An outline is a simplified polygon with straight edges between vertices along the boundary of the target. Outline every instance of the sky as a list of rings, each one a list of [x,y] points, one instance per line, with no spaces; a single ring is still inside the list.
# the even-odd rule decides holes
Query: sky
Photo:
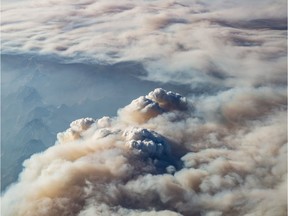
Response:
[[[287,1],[282,0],[247,1],[225,0],[206,1],[202,0],[124,0],[120,2],[112,0],[29,0],[23,1],[3,1],[1,12],[1,177],[1,196],[2,214],[6,216],[58,216],[122,215],[221,216],[237,215],[250,216],[281,216],[287,214]]]

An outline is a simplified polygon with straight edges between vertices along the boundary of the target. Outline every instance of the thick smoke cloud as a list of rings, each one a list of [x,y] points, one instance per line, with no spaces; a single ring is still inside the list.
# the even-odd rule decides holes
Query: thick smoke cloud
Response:
[[[113,68],[116,63],[136,62],[144,66],[145,72],[136,75],[149,80],[189,85],[189,94],[185,96],[159,88],[134,100],[119,110],[116,117],[105,116],[99,119],[85,118],[74,121],[66,131],[58,133],[55,145],[25,161],[23,170],[18,181],[2,195],[2,213],[6,216],[81,216],[108,215],[229,216],[233,215],[252,216],[282,216],[287,214],[287,94],[287,46],[286,42],[287,26],[286,2],[279,0],[250,1],[222,0],[209,1],[193,0],[168,1],[164,0],[150,1],[142,0],[138,1],[124,0],[120,2],[109,0],[49,0],[33,1],[3,5],[1,22],[2,48],[3,54],[34,54],[56,58],[63,63],[79,62],[93,64],[108,64]],[[114,76],[123,77],[123,71],[119,70]],[[93,91],[89,91],[89,96],[94,97]]]
[[[286,83],[286,28],[287,24],[286,1],[281,0],[249,1],[196,1],[192,0],[168,1],[164,0],[150,1],[137,1],[125,0],[120,2],[112,0],[102,0],[98,1],[88,0],[73,1],[69,0],[43,0],[39,1],[25,1],[21,3],[4,5],[2,11],[2,53],[33,53],[57,56],[70,62],[83,62],[109,64],[126,61],[134,61],[141,62],[148,72],[148,79],[167,82],[173,81],[187,84],[208,82],[223,85],[225,79],[225,86],[257,86],[265,84],[281,84]]]
[[[2,197],[3,215],[39,216],[72,215],[84,216],[101,215],[163,215],[180,216],[203,215],[207,216],[244,215],[269,215],[281,216],[286,214],[287,169],[286,98],[286,90],[281,88],[272,90],[265,87],[257,88],[236,88],[209,96],[202,96],[191,98],[185,98],[178,94],[157,89],[137,99],[119,111],[119,115],[115,117],[104,117],[100,119],[85,118],[74,121],[66,131],[58,134],[58,139],[55,145],[41,153],[34,155],[24,163],[24,169],[19,178],[19,182],[12,186]],[[137,112],[137,118],[128,116],[134,116]],[[143,103],[149,99],[149,103]]]
[[[178,94],[171,92],[167,92],[160,88],[159,88],[154,91],[149,93],[149,95],[140,97],[132,101],[133,102],[118,112],[121,118],[123,115],[123,120],[142,123],[150,119],[151,118],[156,116],[167,111],[176,110],[183,110],[187,109],[187,103],[185,98]]]

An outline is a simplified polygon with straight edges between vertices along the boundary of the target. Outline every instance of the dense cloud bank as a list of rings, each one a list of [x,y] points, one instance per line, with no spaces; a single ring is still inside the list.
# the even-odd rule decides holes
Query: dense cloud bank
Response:
[[[31,53],[57,56],[70,62],[83,62],[109,64],[126,61],[134,61],[142,63],[148,72],[148,79],[167,82],[171,81],[189,84],[207,82],[224,85],[221,81],[225,80],[225,86],[257,86],[265,84],[281,84],[286,83],[286,33],[287,25],[286,0],[269,0],[261,1],[253,0],[233,1],[175,0],[140,1],[126,0],[119,1],[109,0],[43,0],[39,1],[26,1],[22,3],[3,5],[2,12],[1,28],[2,38],[2,53]]]
[[[25,168],[21,174],[18,182],[7,191],[2,198],[2,213],[6,216],[76,215],[80,216],[109,215],[165,215],[206,216],[251,215],[282,216],[286,214],[287,169],[286,92],[284,88],[273,89],[262,87],[258,88],[236,88],[219,93],[213,96],[202,96],[187,99],[178,94],[160,89],[156,89],[148,94],[133,101],[127,106],[119,110],[117,117],[104,117],[99,119],[85,118],[72,122],[69,129],[59,134],[56,144],[45,151],[33,156],[24,163]]]

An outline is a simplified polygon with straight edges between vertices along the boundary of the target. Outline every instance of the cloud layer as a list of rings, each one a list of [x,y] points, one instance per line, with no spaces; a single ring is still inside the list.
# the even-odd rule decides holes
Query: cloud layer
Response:
[[[34,155],[24,163],[25,168],[21,174],[18,182],[7,191],[2,198],[2,210],[5,215],[37,216],[74,215],[82,216],[103,215],[169,215],[173,216],[188,215],[222,216],[227,215],[271,215],[280,216],[286,213],[287,170],[286,91],[280,88],[272,92],[270,88],[236,88],[210,96],[187,99],[177,94],[160,89],[156,89],[148,94],[133,101],[127,106],[119,110],[119,115],[113,118],[105,117],[98,119],[85,118],[74,121],[66,131],[58,134],[58,142],[42,153]],[[144,99],[150,99],[149,103],[139,103]],[[137,112],[137,118],[131,118]],[[152,109],[153,115],[149,114]]]
[[[111,0],[102,0],[98,1],[88,0],[73,1],[67,0],[43,0],[39,1],[26,1],[22,3],[3,5],[2,14],[2,53],[36,53],[46,55],[55,55],[70,61],[109,64],[126,61],[137,61],[142,63],[148,72],[148,79],[167,82],[171,81],[189,84],[207,82],[229,86],[257,86],[265,84],[281,84],[286,83],[286,28],[287,24],[286,7],[286,1],[281,0],[249,1],[215,1],[211,2],[190,0],[172,1],[161,0],[153,1],[137,1],[126,0],[119,2]]]

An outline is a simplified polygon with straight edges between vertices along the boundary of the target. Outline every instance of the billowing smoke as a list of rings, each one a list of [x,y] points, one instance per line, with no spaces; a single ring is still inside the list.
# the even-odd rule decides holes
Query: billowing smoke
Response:
[[[141,88],[133,81],[138,80],[182,86],[188,89],[185,96],[159,88],[138,98],[119,110],[116,116],[96,119],[85,118],[74,121],[66,131],[58,133],[55,145],[25,161],[23,170],[17,182],[6,190],[2,197],[2,212],[4,216],[109,216],[113,215],[202,216],[283,216],[287,214],[287,91],[287,2],[282,0],[215,0],[211,1],[197,0],[138,0],[76,0],[28,0],[14,4],[3,4],[1,24],[2,50],[4,54],[13,55],[25,54],[39,56],[66,64],[77,63],[96,65],[95,73],[108,76],[86,85],[81,82],[81,76],[67,88],[66,93],[61,94],[63,88],[51,88],[54,94],[45,94],[50,101],[56,96],[70,104],[95,97],[105,98],[107,110],[111,104],[109,100],[122,100],[121,94],[132,95],[132,90]],[[132,86],[107,99],[108,88],[103,85],[110,80],[111,89],[115,85]],[[71,73],[64,76],[60,73],[53,81],[62,84]],[[90,77],[95,69],[91,67],[86,75]],[[47,86],[44,79],[36,86]],[[131,72],[129,80],[122,76]],[[127,64],[139,66],[128,69]],[[77,86],[83,86],[83,90],[77,91]],[[68,95],[67,100],[61,95]]]
[[[185,98],[178,94],[160,89],[156,89],[145,96],[140,97],[127,106],[119,110],[119,115],[113,118],[105,117],[98,119],[85,118],[74,121],[66,131],[58,134],[58,139],[55,145],[25,161],[18,183],[9,188],[2,198],[2,213],[6,216],[52,216],[133,215],[210,216],[251,215],[282,216],[286,214],[287,169],[286,92],[284,88],[273,89],[261,87],[257,88],[236,88],[218,93],[212,96]]]

